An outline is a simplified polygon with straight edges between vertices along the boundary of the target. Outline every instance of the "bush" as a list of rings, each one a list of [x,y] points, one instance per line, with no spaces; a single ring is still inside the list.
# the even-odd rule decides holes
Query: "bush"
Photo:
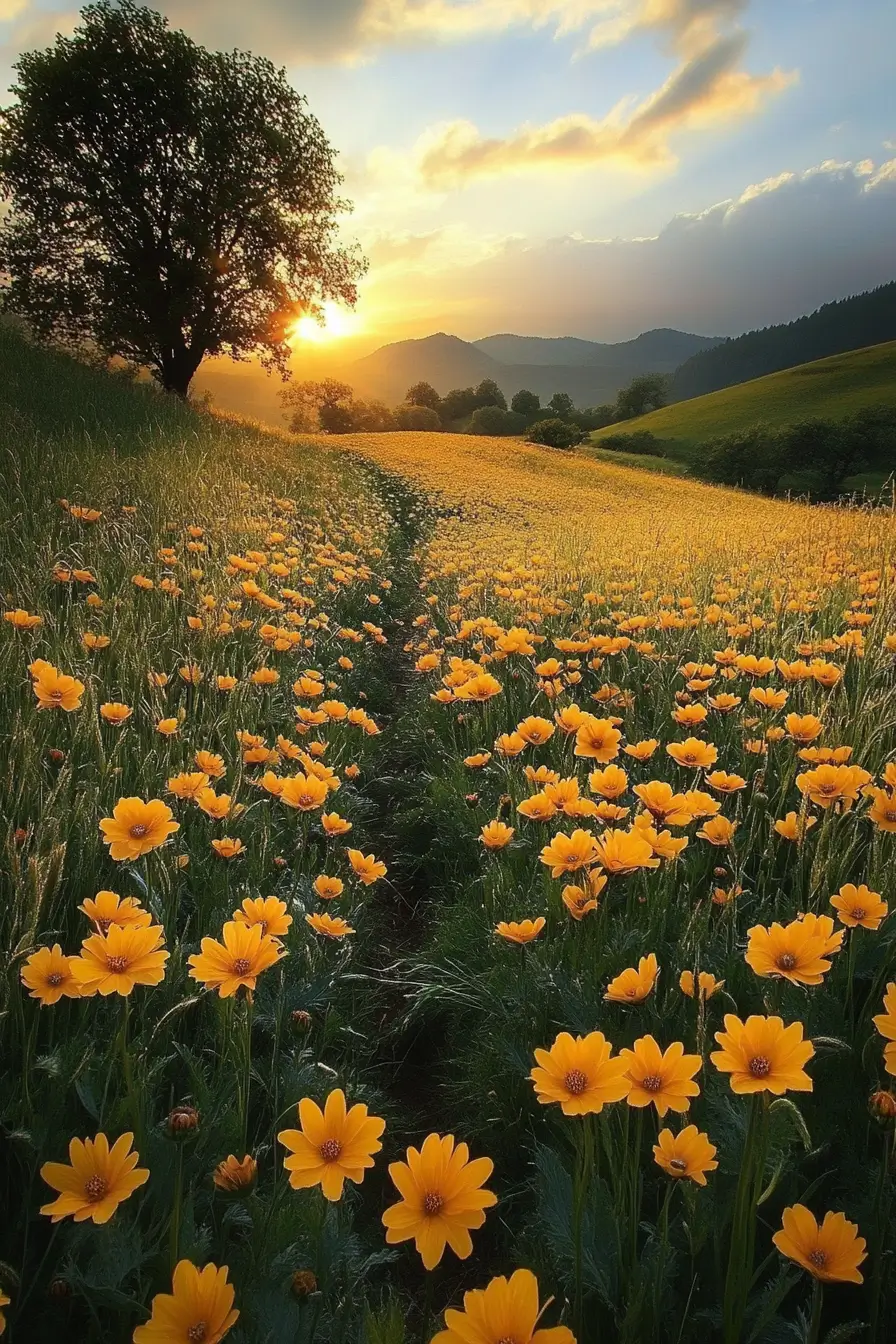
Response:
[[[394,430],[398,427],[395,415],[382,401],[373,400],[368,402],[362,401],[356,401],[351,404],[351,408],[355,429],[360,432],[386,432]]]
[[[527,417],[533,417],[540,409],[540,399],[539,395],[523,388],[513,396],[510,405],[511,410]]]
[[[666,456],[666,451],[663,442],[650,431],[640,431],[633,433],[618,433],[601,439],[597,446],[614,451],[622,451],[634,454],[645,455]]]
[[[402,430],[441,430],[442,422],[438,413],[431,408],[412,404],[404,404],[396,408],[394,416],[397,427]]]
[[[513,411],[504,410],[496,406],[480,407],[473,413],[469,428],[471,434],[499,436],[508,436],[520,434],[526,429],[526,417]]]
[[[571,449],[582,441],[585,436],[578,426],[570,422],[557,418],[538,421],[530,430],[528,437],[529,442],[561,449]]]
[[[603,428],[613,423],[616,418],[616,407],[612,404],[605,404],[573,412],[569,418],[583,430],[591,431]]]

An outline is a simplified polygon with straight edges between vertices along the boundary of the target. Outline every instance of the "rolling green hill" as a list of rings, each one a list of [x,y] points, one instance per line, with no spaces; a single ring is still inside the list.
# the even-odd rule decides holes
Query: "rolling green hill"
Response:
[[[649,431],[662,441],[670,458],[686,462],[694,460],[696,448],[705,440],[761,422],[775,427],[811,418],[838,419],[872,405],[896,406],[896,342],[888,342],[802,365],[662,408],[644,416],[598,430],[590,438],[597,449],[607,436]]]

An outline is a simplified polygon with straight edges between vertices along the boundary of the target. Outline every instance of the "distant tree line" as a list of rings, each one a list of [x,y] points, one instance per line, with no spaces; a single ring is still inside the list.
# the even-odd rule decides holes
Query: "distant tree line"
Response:
[[[291,429],[296,433],[320,431],[332,434],[410,430],[461,432],[493,436],[528,436],[530,441],[568,449],[584,439],[590,431],[646,413],[667,403],[667,378],[651,373],[636,378],[618,394],[617,402],[584,409],[576,408],[570,395],[557,391],[543,407],[539,395],[523,388],[508,401],[495,380],[485,378],[477,387],[455,388],[443,396],[429,383],[422,380],[408,389],[401,404],[391,409],[381,401],[357,398],[350,385],[332,378],[287,386],[280,395]]]
[[[820,501],[833,500],[860,487],[862,482],[849,480],[867,474],[896,473],[896,407],[883,405],[865,408],[840,420],[810,419],[778,428],[758,424],[706,441],[701,447],[699,459],[691,468],[691,474],[710,482],[742,487],[770,495],[793,493]]]
[[[822,358],[896,339],[896,285],[895,281],[862,294],[824,305],[814,312],[790,323],[752,331],[696,354],[683,363],[672,377],[671,400],[680,401]]]

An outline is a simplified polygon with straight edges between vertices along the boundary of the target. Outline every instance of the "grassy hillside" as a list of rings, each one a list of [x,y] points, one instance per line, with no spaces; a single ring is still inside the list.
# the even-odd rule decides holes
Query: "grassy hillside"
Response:
[[[648,430],[665,442],[668,454],[680,460],[693,460],[695,447],[705,440],[761,421],[776,427],[808,418],[839,418],[873,404],[896,406],[896,341],[820,360],[666,407],[635,419],[594,432],[590,440],[597,446],[610,435]]]

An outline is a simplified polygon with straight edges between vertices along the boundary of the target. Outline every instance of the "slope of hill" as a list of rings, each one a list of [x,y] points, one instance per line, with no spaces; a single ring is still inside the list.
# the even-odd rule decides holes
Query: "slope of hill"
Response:
[[[672,372],[691,352],[712,344],[712,339],[669,330],[648,332],[631,341],[612,346],[570,338],[522,337],[510,334],[484,338],[474,343],[444,333],[387,345],[342,368],[338,374],[360,394],[393,403],[401,400],[409,386],[421,380],[431,383],[443,395],[453,388],[479,384],[484,378],[493,378],[508,398],[523,387],[547,400],[555,391],[567,392],[580,407],[614,400],[617,392],[636,375],[648,372]]]
[[[671,372],[694,354],[719,344],[721,338],[699,336],[666,328],[646,332],[631,340],[612,344],[595,342],[573,337],[548,338],[524,336],[504,333],[483,338],[471,343],[501,363],[545,366],[598,366],[606,370],[617,369],[632,373],[649,372]]]
[[[672,398],[678,402],[812,361],[896,339],[896,285],[895,281],[871,291],[828,304],[793,322],[749,332],[691,356],[676,371],[672,385]]]
[[[590,440],[597,446],[609,436],[649,431],[662,441],[671,457],[691,461],[700,442],[760,422],[776,427],[811,418],[838,419],[871,405],[896,406],[896,341],[805,364],[683,402],[677,402],[643,416],[593,432]]]

